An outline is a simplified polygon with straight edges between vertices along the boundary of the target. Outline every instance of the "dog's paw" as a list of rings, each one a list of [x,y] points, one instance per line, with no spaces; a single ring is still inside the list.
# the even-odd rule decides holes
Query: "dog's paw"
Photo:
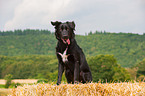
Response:
[[[74,84],[79,84],[79,82],[78,81],[74,81]]]
[[[56,85],[60,85],[61,84],[57,82]]]

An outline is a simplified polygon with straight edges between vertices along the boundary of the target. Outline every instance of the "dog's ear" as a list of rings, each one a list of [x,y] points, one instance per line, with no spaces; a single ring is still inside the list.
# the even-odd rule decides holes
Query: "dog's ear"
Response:
[[[56,27],[60,25],[62,22],[57,22],[59,21],[53,22],[51,20],[51,24]]]
[[[66,22],[74,31],[75,29],[75,25],[74,21],[70,22]]]

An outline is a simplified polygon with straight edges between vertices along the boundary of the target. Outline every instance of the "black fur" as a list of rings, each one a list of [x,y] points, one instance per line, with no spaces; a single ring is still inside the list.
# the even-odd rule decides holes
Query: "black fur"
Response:
[[[59,85],[61,82],[62,75],[65,70],[65,74],[68,83],[74,83],[83,82],[81,83],[91,82],[92,80],[92,76],[91,71],[89,67],[84,54],[81,48],[78,46],[76,41],[75,38],[74,29],[75,31],[75,23],[73,22],[66,22],[64,23],[56,21],[57,22],[51,22],[52,25],[55,26],[55,34],[58,41],[56,49],[56,54],[58,59],[59,64],[58,71],[58,77],[57,84]],[[64,62],[62,61],[62,57],[58,54],[57,53],[63,53],[66,49],[67,47],[68,49],[66,55],[69,54],[68,58],[68,62]]]

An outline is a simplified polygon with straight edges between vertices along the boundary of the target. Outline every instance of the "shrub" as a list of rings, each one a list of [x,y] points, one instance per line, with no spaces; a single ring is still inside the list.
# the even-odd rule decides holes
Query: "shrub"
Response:
[[[115,59],[113,55],[99,55],[91,57],[88,60],[89,65],[91,69],[93,78],[93,81],[96,82],[100,80],[103,82],[117,81],[121,81],[130,80],[130,75],[126,70],[126,69],[121,67],[121,66],[117,64],[117,60]]]
[[[12,76],[13,75],[10,74],[6,75],[4,79],[6,80],[5,88],[9,88],[10,84],[11,85]]]

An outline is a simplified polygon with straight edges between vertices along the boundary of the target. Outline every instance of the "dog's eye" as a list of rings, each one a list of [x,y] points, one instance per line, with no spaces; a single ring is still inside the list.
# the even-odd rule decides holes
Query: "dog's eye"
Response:
[[[62,31],[64,29],[63,26],[59,29]]]
[[[68,27],[65,26],[65,30],[68,30]]]

